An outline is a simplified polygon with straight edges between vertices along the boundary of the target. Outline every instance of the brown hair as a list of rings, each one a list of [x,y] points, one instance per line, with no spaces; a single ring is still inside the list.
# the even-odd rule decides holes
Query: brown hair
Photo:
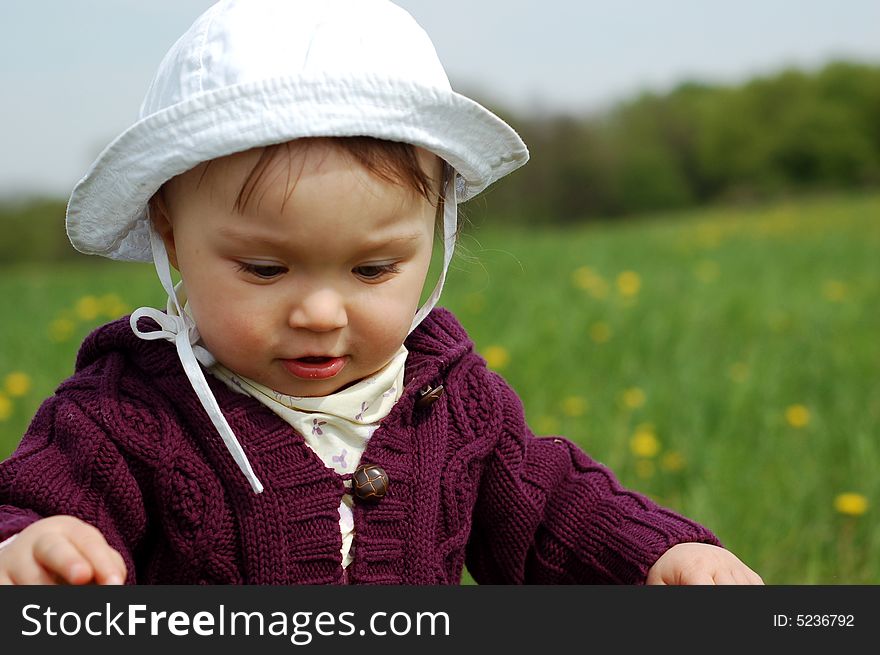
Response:
[[[442,216],[444,204],[444,189],[452,169],[444,162],[440,161],[440,170],[436,171],[437,178],[433,177],[420,166],[415,146],[407,143],[385,140],[363,136],[346,137],[308,137],[263,147],[258,160],[245,179],[235,201],[234,208],[241,213],[253,199],[267,173],[281,156],[289,159],[293,147],[308,147],[319,141],[329,142],[339,148],[378,179],[410,189],[424,197],[430,202],[437,205],[437,217]],[[150,201],[151,205],[156,201],[164,204],[163,185]],[[212,162],[207,161],[201,173],[199,184],[203,180]],[[289,183],[288,188],[292,191],[295,185]],[[292,175],[289,167],[288,178]]]
[[[438,199],[437,182],[424,171],[419,162],[414,145],[405,143],[378,139],[370,137],[357,136],[331,138],[329,142],[346,153],[380,180],[402,186],[420,194],[433,204]],[[266,172],[280,155],[289,156],[293,141],[265,147],[259,159],[245,181],[237,198],[235,208],[241,211],[246,207]],[[305,138],[296,141],[296,145],[308,147],[316,141],[328,141],[326,138]]]

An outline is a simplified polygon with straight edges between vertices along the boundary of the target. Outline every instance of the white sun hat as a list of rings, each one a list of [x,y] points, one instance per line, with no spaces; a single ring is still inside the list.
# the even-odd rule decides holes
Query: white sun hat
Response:
[[[165,182],[205,161],[253,148],[306,137],[365,136],[408,143],[427,149],[446,161],[454,172],[453,183],[446,185],[443,225],[443,266],[435,288],[413,319],[412,331],[438,301],[454,249],[458,203],[468,199],[528,161],[528,149],[513,129],[481,105],[453,90],[428,35],[406,11],[386,0],[221,0],[202,14],[165,55],[142,104],[138,120],[108,145],[73,189],[67,208],[66,230],[76,250],[117,260],[154,262],[169,299],[167,315],[152,308],[140,308],[131,315],[132,330],[143,339],[166,339],[175,343],[186,374],[224,442],[255,491],[263,490],[226,421],[197,362],[210,366],[214,358],[199,344],[198,329],[179,303],[173,286],[165,247],[148,220],[148,201]],[[160,324],[160,330],[142,333],[136,322],[146,315]]]
[[[139,119],[108,146],[74,188],[67,211],[67,233],[76,250],[120,260],[151,261],[146,204],[163,183],[205,161],[255,147],[311,136],[368,136],[414,144],[436,153],[458,173],[457,200],[463,202],[527,161],[528,151],[514,130],[481,105],[453,91],[428,35],[405,10],[385,0],[222,0],[207,10],[171,48],[161,63],[140,110]]]

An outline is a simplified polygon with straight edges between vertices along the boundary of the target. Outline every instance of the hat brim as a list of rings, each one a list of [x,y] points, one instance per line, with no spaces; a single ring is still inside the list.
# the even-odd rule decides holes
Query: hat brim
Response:
[[[409,143],[425,148],[447,161],[464,181],[457,189],[459,201],[467,200],[529,160],[527,148],[515,131],[482,105],[453,91],[376,77],[370,85],[338,78],[331,80],[271,79],[220,88],[191,98],[143,118],[117,137],[98,157],[87,174],[75,185],[68,204],[66,222],[70,242],[81,252],[126,261],[152,261],[146,213],[147,202],[164,182],[200,163],[240,151],[304,137],[331,136],[366,136]]]

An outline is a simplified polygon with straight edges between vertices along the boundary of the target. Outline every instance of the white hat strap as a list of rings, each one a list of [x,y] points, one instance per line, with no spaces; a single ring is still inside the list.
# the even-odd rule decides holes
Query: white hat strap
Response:
[[[158,276],[169,297],[167,314],[147,306],[134,311],[130,318],[130,327],[139,338],[147,340],[164,339],[175,343],[178,357],[191,384],[202,405],[236,463],[247,479],[255,493],[262,493],[263,486],[256,476],[241,446],[221,410],[197,361],[209,367],[215,360],[207,350],[194,344],[199,340],[198,331],[192,319],[183,311],[173,287],[167,253],[163,242],[150,222],[150,234],[152,253]],[[144,332],[138,328],[137,323],[141,317],[151,318],[159,324],[160,330]]]
[[[435,306],[442,292],[448,268],[452,258],[455,246],[457,227],[457,211],[456,182],[461,178],[451,169],[450,174],[446,179],[444,193],[443,242],[444,253],[443,258],[443,266],[438,280],[430,296],[416,314],[410,328],[410,333],[415,329]]]

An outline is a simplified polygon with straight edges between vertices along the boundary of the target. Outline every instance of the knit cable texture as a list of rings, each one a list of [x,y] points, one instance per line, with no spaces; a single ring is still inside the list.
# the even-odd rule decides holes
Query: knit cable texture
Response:
[[[209,375],[209,384],[266,490],[253,494],[188,384],[171,344],[138,340],[124,318],[97,329],[82,344],[74,373],[43,403],[14,454],[0,465],[0,541],[41,517],[70,513],[96,526],[127,561],[128,583],[209,584],[324,584],[345,582],[341,565],[338,506],[345,489],[342,478],[326,466],[289,425],[248,395],[237,394]],[[458,584],[464,564],[479,583],[643,583],[648,569],[666,549],[685,540],[719,544],[712,532],[620,486],[611,472],[563,437],[535,437],[526,426],[520,400],[501,377],[489,370],[452,314],[437,307],[409,337],[404,394],[371,438],[360,462],[381,465],[391,480],[388,493],[380,502],[354,504],[355,536],[347,582],[374,584]],[[443,383],[445,394],[426,409],[416,404],[421,389]],[[142,319],[141,329],[151,329],[150,319]]]

